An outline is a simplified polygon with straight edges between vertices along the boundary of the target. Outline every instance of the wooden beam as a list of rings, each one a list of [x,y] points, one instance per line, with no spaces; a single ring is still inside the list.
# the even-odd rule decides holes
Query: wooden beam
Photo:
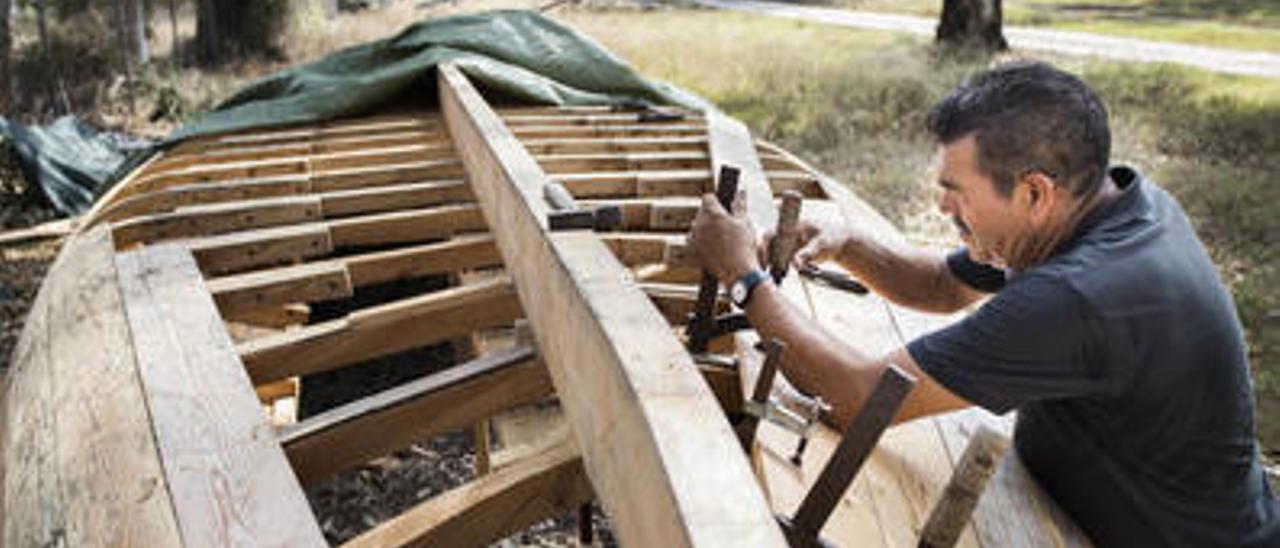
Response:
[[[352,297],[355,287],[345,266],[341,260],[332,260],[248,273],[208,280],[208,288],[221,313],[228,318],[248,312],[298,302],[310,302]]]
[[[455,546],[484,546],[537,522],[569,512],[592,498],[592,489],[577,450],[568,439],[543,451],[427,501],[343,545],[347,548]]]
[[[201,151],[193,148],[173,151],[154,166],[157,171],[163,169],[179,169],[194,165],[212,165],[278,158],[283,159],[311,155],[338,154],[347,152],[402,147],[452,147],[451,143],[441,139],[442,135],[438,133],[410,129],[376,133],[294,140],[286,140],[282,142],[209,149]]]
[[[318,194],[325,218],[358,214],[420,208],[431,206],[472,201],[470,187],[460,180],[446,180],[409,184],[402,184],[335,191]]]
[[[514,135],[522,139],[535,139],[577,137],[649,137],[686,136],[700,134],[705,132],[705,126],[700,124],[682,124],[680,125],[625,125],[603,126],[563,126],[557,125],[519,126],[511,129]]]
[[[543,170],[548,174],[589,172],[704,169],[708,163],[706,150],[685,152],[623,153],[559,154],[534,156]]]
[[[460,150],[476,194],[490,219],[502,219],[490,227],[511,273],[583,455],[593,485],[613,520],[622,543],[638,546],[740,545],[782,546],[784,541],[731,430],[688,354],[671,333],[665,321],[629,279],[627,273],[593,233],[579,231],[548,233],[542,189],[550,180],[455,66],[445,64],[438,68],[441,103],[448,129]]]
[[[309,302],[350,297],[355,288],[381,283],[452,272],[458,269],[483,268],[501,265],[501,260],[490,236],[483,234],[473,234],[434,243],[361,254],[273,269],[215,278],[208,281],[209,289],[224,316],[231,316],[254,310],[298,302]]]
[[[522,314],[510,281],[503,277],[485,283],[443,290],[356,311],[345,318],[311,325],[277,335],[253,340],[239,345],[239,352],[255,384],[328,370],[365,360],[464,336],[476,330],[510,324]]]
[[[279,436],[300,482],[307,484],[365,461],[404,447],[433,435],[464,427],[511,407],[541,400],[554,392],[544,366],[536,358],[536,351],[530,345],[489,353],[476,359],[325,412],[286,429]]]
[[[4,533],[0,542],[6,546],[179,546],[181,539],[138,372],[126,314],[118,286],[113,245],[105,227],[70,237],[49,272],[26,320],[24,330],[8,363],[8,390],[1,403],[7,408],[3,443],[3,493]]]
[[[618,172],[559,174],[552,179],[563,184],[575,197],[589,198],[677,196],[699,196],[710,188],[712,179],[710,170],[680,170],[676,171]]]
[[[178,244],[154,246],[117,256],[118,277],[147,404],[183,543],[191,546],[254,543],[322,546],[324,539],[299,485],[271,431],[254,392],[190,253]]]
[[[616,206],[622,211],[622,229],[630,231],[662,231],[687,232],[700,206],[700,200],[693,197],[663,197],[661,198],[635,199],[592,199],[578,200],[578,204],[589,207]]]
[[[579,137],[533,139],[522,139],[522,143],[531,154],[541,155],[599,153],[604,152],[637,153],[689,151],[707,151],[707,139],[703,134],[677,137],[641,137],[601,138]]]
[[[606,113],[575,113],[571,112],[561,113],[532,114],[520,113],[508,114],[499,110],[500,116],[505,124],[513,128],[530,125],[562,125],[585,126],[630,125],[681,125],[699,121],[703,118],[691,112],[680,112],[684,117],[676,120],[654,121],[649,121],[642,119],[642,111]]]
[[[328,227],[323,223],[309,223],[194,239],[187,242],[202,271],[210,275],[218,275],[246,270],[257,267],[296,262],[309,258],[327,255],[333,251],[334,245]]]
[[[328,225],[335,247],[420,242],[451,237],[456,234],[481,231],[487,228],[479,207],[473,203],[376,214],[329,221]]]
[[[185,207],[172,212],[141,216],[112,224],[112,235],[118,249],[123,249],[139,243],[148,243],[179,238],[221,234],[257,228],[319,221],[321,217],[320,199],[308,196],[295,196]]]

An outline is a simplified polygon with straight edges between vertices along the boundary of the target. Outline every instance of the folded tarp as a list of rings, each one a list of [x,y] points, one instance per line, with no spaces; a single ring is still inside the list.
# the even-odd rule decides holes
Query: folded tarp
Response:
[[[16,154],[26,181],[38,186],[51,207],[64,215],[74,215],[87,209],[93,202],[95,189],[108,180],[124,161],[128,152],[147,149],[151,143],[132,140],[119,134],[100,132],[68,114],[45,126],[28,126],[0,117],[0,135]]]
[[[390,38],[344,49],[315,62],[281,71],[253,82],[213,109],[184,126],[149,152],[195,136],[284,124],[314,122],[362,114],[394,101],[407,99],[436,104],[434,66],[451,60],[486,92],[524,103],[556,105],[672,105],[703,111],[713,108],[698,96],[667,84],[645,79],[593,40],[536,12],[507,10],[421,21]],[[147,157],[147,153],[125,157],[102,148],[36,165],[41,185],[56,208],[70,215],[88,207],[85,191],[96,187],[99,195]],[[70,149],[95,147],[88,136],[82,145],[63,141],[57,146]],[[43,175],[54,163],[70,176]],[[52,156],[37,150],[36,158]],[[63,180],[74,181],[74,188],[66,186]]]

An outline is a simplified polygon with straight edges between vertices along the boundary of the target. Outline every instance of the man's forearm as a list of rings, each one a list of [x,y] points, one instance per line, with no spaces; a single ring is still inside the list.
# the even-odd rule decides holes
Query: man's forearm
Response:
[[[845,240],[836,259],[839,264],[881,295],[900,305],[933,312],[954,312],[980,298],[977,293],[964,287],[947,270],[944,255],[902,242],[883,242],[868,237],[854,236]]]
[[[771,283],[765,283],[756,288],[746,312],[761,338],[777,338],[787,345],[782,364],[783,372],[795,387],[805,393],[819,396],[832,405],[833,421],[840,425],[846,425],[858,411],[883,368],[875,359],[846,344],[831,337],[785,298],[779,289]]]

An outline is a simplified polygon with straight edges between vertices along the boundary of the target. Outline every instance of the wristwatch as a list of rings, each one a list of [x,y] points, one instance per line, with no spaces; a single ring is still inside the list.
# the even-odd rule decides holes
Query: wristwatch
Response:
[[[749,300],[755,289],[758,285],[768,279],[768,275],[763,269],[756,269],[747,273],[740,277],[731,285],[729,293],[730,299],[734,305],[740,309],[745,309]]]

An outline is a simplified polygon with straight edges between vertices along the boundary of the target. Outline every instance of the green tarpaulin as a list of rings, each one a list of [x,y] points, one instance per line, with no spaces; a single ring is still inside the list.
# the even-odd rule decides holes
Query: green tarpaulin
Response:
[[[530,11],[498,11],[423,21],[411,26],[394,37],[345,49],[313,63],[281,71],[250,84],[211,111],[201,115],[147,153],[134,155],[125,162],[118,151],[88,154],[54,163],[38,163],[41,184],[54,206],[66,214],[81,212],[91,204],[83,183],[92,181],[99,195],[153,151],[193,136],[273,125],[319,121],[361,114],[398,99],[412,98],[435,104],[434,66],[452,60],[485,92],[524,102],[558,105],[674,105],[702,111],[712,108],[707,101],[673,86],[645,79],[596,42],[559,23]],[[12,132],[8,137],[21,146],[40,148],[40,144]],[[45,177],[45,170],[59,170],[62,175]],[[71,180],[78,189],[66,186]]]

